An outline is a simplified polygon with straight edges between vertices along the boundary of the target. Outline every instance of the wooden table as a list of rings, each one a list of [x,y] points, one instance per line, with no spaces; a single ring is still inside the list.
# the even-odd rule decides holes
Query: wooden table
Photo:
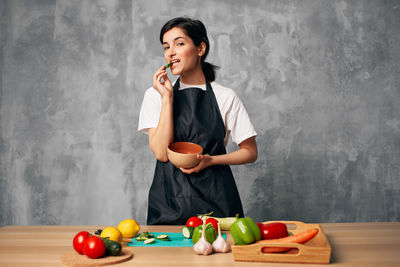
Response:
[[[332,248],[331,265],[336,266],[400,266],[400,222],[388,222],[386,223],[325,223],[321,225],[327,236]],[[92,232],[104,226],[5,226],[0,229],[0,266],[64,266],[60,261],[60,257],[65,253],[72,250],[72,239],[77,232],[84,230]],[[223,254],[219,253],[208,256],[199,256],[194,254],[192,248],[160,248],[138,247],[127,247],[135,254],[131,260],[114,266],[195,266],[248,266],[252,267],[265,266],[328,266],[314,264],[262,263],[234,262],[232,253]],[[170,232],[180,232],[181,226],[142,226],[141,231]]]

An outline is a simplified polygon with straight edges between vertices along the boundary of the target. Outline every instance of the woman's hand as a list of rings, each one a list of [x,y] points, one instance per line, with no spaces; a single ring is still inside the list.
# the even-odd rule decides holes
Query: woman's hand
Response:
[[[153,86],[160,94],[162,98],[167,97],[169,98],[173,96],[173,88],[172,84],[167,75],[167,71],[165,70],[165,66],[162,66],[153,76]]]
[[[195,167],[188,169],[180,168],[181,171],[186,174],[190,174],[195,172],[199,172],[204,169],[212,165],[211,163],[212,159],[212,158],[209,154],[206,154],[202,155],[197,155],[197,158],[201,161]]]
[[[173,87],[170,81],[167,76],[167,73],[163,65],[153,76],[153,86],[160,94],[162,98],[162,104],[159,121],[157,127],[148,129],[149,137],[149,142],[150,148],[158,160],[164,162],[168,162],[167,152],[167,148],[169,144],[173,142],[174,136],[173,111]]]
[[[203,169],[213,165],[234,165],[245,164],[255,162],[258,156],[258,152],[257,145],[255,139],[255,135],[243,141],[239,145],[239,149],[230,153],[226,154],[216,155],[211,156],[207,154],[203,155],[198,155],[197,158],[201,160],[198,165],[194,167],[189,169],[185,169],[181,168],[180,169],[183,173],[190,174],[195,172],[199,172]]]

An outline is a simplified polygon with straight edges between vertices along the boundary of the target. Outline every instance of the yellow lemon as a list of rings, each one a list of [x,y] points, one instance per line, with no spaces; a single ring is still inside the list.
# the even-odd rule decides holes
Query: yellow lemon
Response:
[[[121,243],[123,237],[121,232],[120,231],[120,230],[115,227],[111,226],[109,226],[102,230],[100,237],[102,237],[107,238],[107,237],[111,240],[116,241],[120,243]]]
[[[140,229],[140,227],[138,223],[133,219],[127,219],[122,221],[121,221],[118,226],[119,231],[121,232],[123,237],[131,238],[135,236],[136,236]]]

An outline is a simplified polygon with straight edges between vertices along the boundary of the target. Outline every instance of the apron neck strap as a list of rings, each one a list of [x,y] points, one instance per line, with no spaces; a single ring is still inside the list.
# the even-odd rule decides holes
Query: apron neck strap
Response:
[[[180,78],[178,78],[174,85],[174,93],[178,91],[180,87]],[[210,83],[206,78],[206,91],[212,91],[212,88]]]

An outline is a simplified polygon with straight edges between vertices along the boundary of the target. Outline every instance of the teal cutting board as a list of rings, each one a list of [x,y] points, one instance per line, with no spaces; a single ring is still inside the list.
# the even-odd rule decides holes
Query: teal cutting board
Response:
[[[159,240],[155,238],[155,242],[151,244],[146,244],[145,245],[143,241],[138,241],[134,238],[133,237],[132,242],[128,242],[126,246],[137,247],[191,247],[193,246],[192,239],[188,239],[184,237],[182,233],[168,232],[150,232],[150,234],[154,234],[155,237],[162,234],[166,234],[172,240],[170,241],[165,241]],[[223,233],[222,235],[226,240],[226,234]]]

